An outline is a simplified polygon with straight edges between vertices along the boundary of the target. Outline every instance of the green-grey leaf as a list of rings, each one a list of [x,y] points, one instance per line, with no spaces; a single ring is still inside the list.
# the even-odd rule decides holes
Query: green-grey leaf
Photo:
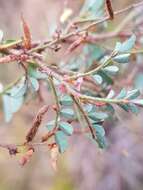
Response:
[[[58,145],[59,149],[60,154],[61,153],[65,152],[68,147],[68,144],[67,137],[63,131],[57,131],[55,135],[55,140]]]
[[[112,85],[113,84],[113,80],[112,79],[107,73],[102,70],[99,72],[105,83],[106,81],[107,84],[111,84]]]
[[[140,91],[137,89],[129,91],[128,90],[126,98],[129,99],[133,99],[137,98],[140,94]]]
[[[14,113],[18,111],[21,107],[23,104],[24,97],[23,99],[23,97],[15,98],[11,97],[11,102],[12,112]]]
[[[32,77],[30,77],[31,84],[34,91],[38,91],[39,87],[39,83],[37,79]]]
[[[49,121],[46,125],[46,128],[50,131],[54,129],[55,125],[55,120],[51,120],[53,121]]]
[[[8,122],[11,120],[13,115],[12,110],[10,104],[11,104],[11,100],[9,96],[7,95],[5,95],[2,97],[3,101],[3,107],[4,111],[5,121]]]
[[[5,121],[8,122],[12,119],[13,113],[17,112],[21,107],[23,103],[23,97],[15,98],[12,97],[6,94],[5,95],[4,94],[2,98],[3,100],[3,107],[4,111]]]
[[[15,86],[11,89],[6,92],[8,93],[12,96],[10,97],[18,98],[24,96],[27,90],[27,82],[26,84],[25,81],[21,82],[17,85]]]
[[[24,86],[19,89],[18,88],[16,93],[15,91],[15,95],[13,94],[11,94],[12,97],[17,98],[21,97],[25,95],[27,90],[27,85],[25,84],[26,85],[22,85]]]
[[[129,106],[131,112],[137,115],[139,112],[139,111],[138,107],[134,104],[129,103],[131,104],[127,105]]]
[[[126,89],[124,87],[116,97],[116,99],[122,99],[126,97],[127,93]]]
[[[135,105],[143,106],[143,99],[134,99],[136,100],[132,100],[132,103],[137,104]]]
[[[65,106],[70,106],[74,103],[73,102],[72,98],[68,95],[65,95],[60,98],[60,103]]]
[[[108,118],[108,114],[103,112],[93,112],[89,114],[89,118],[91,118],[91,119],[96,121],[97,120],[104,120]]]
[[[97,142],[99,147],[101,148],[105,148],[106,146],[105,131],[103,127],[101,125],[93,124],[94,129],[95,127],[96,133],[96,142]]]
[[[103,138],[105,135],[105,131],[103,127],[103,126],[97,124],[93,124],[94,129],[95,127],[96,133],[97,135],[99,133]]]
[[[102,148],[102,149],[107,147],[105,135],[104,137],[99,134],[97,134],[97,139],[96,140],[98,144],[99,147]]]
[[[61,115],[62,116],[68,119],[74,119],[75,114],[73,110],[73,109],[68,108],[64,108],[60,111]]]
[[[129,51],[134,47],[136,39],[136,37],[137,36],[133,35],[131,37],[120,45],[119,44],[118,42],[118,46],[117,44],[115,49],[119,51],[118,52],[124,53]]]
[[[114,74],[118,72],[119,70],[120,69],[116,66],[108,66],[104,68],[104,71],[110,74]]]
[[[81,10],[80,15],[80,16],[84,17],[82,16],[86,16],[86,14],[91,17],[91,16],[93,17],[94,15],[94,18],[97,17],[101,16],[103,11],[102,9],[104,2],[104,0],[99,0],[101,1],[97,0],[85,0],[85,2]]]
[[[113,106],[111,104],[107,104],[109,105],[106,105],[105,110],[106,111],[110,113],[112,115],[113,115],[115,111]]]
[[[130,108],[129,105],[125,104],[118,104],[121,108],[127,112],[129,112]]]
[[[93,105],[89,104],[85,104],[83,107],[86,112],[88,113],[92,111],[93,107]]]
[[[28,70],[28,74],[29,76],[34,78],[37,79],[46,79],[47,77],[47,75],[43,73],[41,73],[38,69],[37,71],[37,67],[32,65],[31,63],[31,65],[29,64]]]
[[[68,124],[70,123],[65,122],[61,122],[59,123],[59,127],[65,134],[70,135],[74,134],[73,133],[73,129],[72,125]]]
[[[98,84],[102,84],[103,80],[101,76],[97,74],[96,74],[92,76],[96,83]]]
[[[119,52],[121,48],[122,45],[121,42],[116,42],[115,50],[113,51],[118,52]]]
[[[133,101],[132,103],[126,104],[119,104],[119,106],[127,112],[131,111],[132,113],[137,114],[138,114],[139,111],[136,105],[134,105]]]
[[[118,55],[113,58],[113,61],[115,61],[119,63],[128,63],[129,61],[130,54],[120,54],[122,55]]]

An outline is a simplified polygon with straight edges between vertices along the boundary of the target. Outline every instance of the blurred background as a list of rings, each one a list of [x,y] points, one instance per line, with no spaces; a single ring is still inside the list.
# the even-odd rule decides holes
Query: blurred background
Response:
[[[37,154],[36,152],[29,164],[22,168],[18,164],[18,158],[13,157],[11,158],[5,150],[0,149],[0,190],[73,190],[143,190],[143,153],[142,149],[143,145],[143,121],[142,112],[137,116],[132,115],[119,110],[117,114],[121,119],[117,122],[108,122],[104,125],[107,127],[107,136],[110,146],[105,150],[101,150],[90,141],[82,136],[73,136],[71,140],[70,147],[67,152],[59,157],[58,164],[58,171],[54,172],[51,166],[49,154],[47,150],[44,147],[39,149]],[[34,40],[47,39],[51,34],[59,23],[59,19],[65,8],[71,8],[76,16],[84,1],[85,0],[6,0],[0,0],[0,28],[4,33],[4,39],[19,39],[22,35],[21,22],[20,17],[22,12],[25,19],[28,23]],[[22,108],[20,112],[16,113],[11,123],[7,125],[4,121],[2,109],[2,103],[0,100],[0,142],[12,143],[19,142],[23,142],[27,129],[31,126],[32,120],[39,107],[39,102],[36,100],[31,101],[33,102],[28,103]],[[6,65],[4,66],[0,66],[0,81],[3,85],[7,84],[18,76],[20,69],[13,65]],[[113,3],[115,10],[122,8],[128,5],[140,1],[130,0],[113,0]],[[120,20],[124,19],[124,16],[118,17],[114,24],[114,28]],[[140,59],[139,72],[143,72],[143,68],[141,67],[142,59]],[[139,86],[142,91],[143,79]],[[54,55],[51,54],[51,60],[55,59]],[[50,102],[50,96],[46,97],[48,102]],[[127,79],[124,74],[122,79]],[[52,113],[48,116],[52,118]]]

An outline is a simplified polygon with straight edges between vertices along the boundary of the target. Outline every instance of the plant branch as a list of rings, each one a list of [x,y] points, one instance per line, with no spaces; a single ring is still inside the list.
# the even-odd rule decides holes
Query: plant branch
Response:
[[[58,129],[58,122],[60,110],[60,104],[58,98],[57,92],[56,91],[55,86],[53,82],[53,78],[50,76],[48,76],[49,82],[53,92],[54,97],[56,101],[56,106],[55,110],[56,112],[55,125],[52,131],[49,132],[45,134],[42,138],[42,142],[44,142],[48,140],[50,138],[55,135],[55,133]]]
[[[67,80],[74,80],[78,78],[88,76],[94,74],[106,66],[111,62],[113,55],[114,57],[113,52],[107,60],[105,60],[105,62],[99,65],[99,66],[92,70],[84,73],[78,73],[77,75],[73,75],[73,76],[67,78]]]
[[[62,76],[55,71],[50,68],[43,63],[45,61],[41,60],[42,61],[36,60],[36,62],[43,73],[47,73],[46,74],[51,76],[58,80],[63,84],[64,84],[67,89],[68,93],[73,95],[74,96],[79,98],[84,101],[86,100],[88,102],[92,102],[93,104],[98,103],[112,103],[116,104],[121,103],[125,104],[129,103],[129,100],[125,99],[119,99],[103,98],[95,97],[82,94],[71,87]]]
[[[110,16],[106,16],[108,17],[105,17],[98,21],[94,21],[94,22],[88,25],[81,29],[79,29],[76,31],[68,33],[62,35],[58,38],[54,40],[53,39],[49,40],[49,42],[45,44],[41,44],[36,47],[31,49],[30,51],[29,49],[29,53],[38,52],[36,51],[42,50],[48,47],[50,47],[56,44],[57,43],[64,41],[73,36],[77,36],[75,35],[80,34],[87,32],[88,30],[96,25],[100,24],[106,21],[110,20]],[[140,6],[143,6],[143,1],[142,1],[139,3],[133,4],[123,9],[119,10],[114,13],[114,15],[118,15],[131,10]]]
[[[75,103],[82,114],[85,120],[90,131],[93,138],[94,140],[96,137],[96,135],[94,133],[94,131],[92,127],[92,124],[91,124],[89,119],[86,113],[83,109],[78,100],[76,100],[78,99],[74,97],[76,96],[71,95],[72,98]],[[96,130],[95,132],[96,134]]]
[[[88,22],[92,22],[91,24],[86,27],[86,29],[88,29],[94,26],[102,23],[106,21],[110,20],[110,16],[107,16],[98,21],[95,19],[78,20],[73,22],[75,24],[79,24]],[[122,9],[115,11],[114,12],[114,17],[116,16],[132,10],[133,9],[143,6],[143,1],[140,1],[142,2],[132,4]]]

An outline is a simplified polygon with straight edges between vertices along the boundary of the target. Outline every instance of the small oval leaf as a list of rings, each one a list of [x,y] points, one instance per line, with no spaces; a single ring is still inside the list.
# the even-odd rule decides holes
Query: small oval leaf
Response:
[[[123,88],[120,92],[116,97],[116,99],[122,99],[126,97],[127,93],[126,89]]]
[[[96,121],[97,120],[104,120],[108,118],[108,114],[103,112],[93,112],[89,114],[89,118],[91,118],[91,119]]]
[[[103,138],[105,135],[105,131],[103,127],[103,126],[97,124],[93,124],[94,129],[95,127],[96,133],[96,134],[100,134]]]
[[[96,74],[92,76],[96,83],[100,85],[101,83],[102,85],[103,80],[101,76],[97,74]]]
[[[104,68],[104,72],[105,71],[110,74],[114,74],[118,72],[119,70],[120,69],[116,66],[108,66]]]
[[[127,94],[126,98],[132,100],[130,99],[135,99],[136,98],[140,95],[140,91],[137,89],[133,89],[135,90],[131,90],[127,92]]]
[[[34,91],[38,91],[39,87],[39,83],[38,80],[32,77],[30,77],[31,84]]]
[[[61,115],[62,116],[68,119],[74,119],[75,114],[73,110],[73,109],[68,108],[64,108],[60,111]]]
[[[73,129],[72,125],[68,124],[70,123],[65,122],[61,122],[59,123],[59,127],[65,134],[70,135],[74,134],[73,133]]]
[[[58,145],[59,149],[60,154],[61,153],[65,152],[68,147],[68,144],[67,137],[63,131],[57,131],[55,135],[55,140]]]
[[[70,106],[74,103],[73,102],[72,98],[68,95],[65,95],[61,97],[60,100],[60,104],[66,106]]]
[[[122,55],[118,55],[113,58],[113,61],[120,63],[128,63],[129,61],[130,54],[120,54]]]
[[[134,35],[132,35],[129,39],[123,42],[122,45],[119,41],[116,45],[115,50],[119,52],[124,53],[129,51],[134,47],[136,39],[136,36]]]

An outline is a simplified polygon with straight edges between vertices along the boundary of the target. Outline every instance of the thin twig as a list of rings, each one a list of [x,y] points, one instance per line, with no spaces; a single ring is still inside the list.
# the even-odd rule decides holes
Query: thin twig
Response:
[[[54,39],[56,40],[49,40],[51,41],[46,44],[41,44],[35,48],[34,48],[29,51],[29,53],[36,52],[39,50],[44,49],[48,47],[50,47],[56,44],[57,43],[64,41],[62,40],[67,40],[69,38],[73,36],[76,36],[77,34],[81,34],[87,31],[91,28],[95,26],[96,25],[100,24],[106,21],[110,20],[110,16],[106,16],[108,17],[105,17],[98,21],[94,21],[94,22],[84,27],[83,28],[76,31],[61,35],[60,38]],[[131,10],[140,6],[143,6],[143,1],[142,1],[139,3],[133,4],[123,9],[119,10],[115,12],[114,11],[114,15],[118,15]]]
[[[89,119],[86,113],[83,109],[82,107],[77,99],[77,98],[74,97],[76,96],[71,95],[72,98],[75,103],[82,114],[85,120],[90,131],[93,138],[94,140],[96,137],[96,130],[94,135],[94,131],[92,127],[92,124],[91,124]]]
[[[80,20],[75,21],[74,24],[86,23],[87,22],[93,22],[88,26],[86,26],[90,28],[91,27],[95,25],[97,25],[109,20],[110,20],[110,16],[107,16],[102,19],[98,21],[96,19],[92,19]],[[114,12],[114,16],[116,16],[122,14],[138,7],[143,6],[143,1],[141,1],[141,2],[133,4],[130,5],[122,9],[118,10]]]
[[[62,76],[55,71],[50,68],[44,64],[44,60],[43,62],[41,58],[41,61],[40,61],[36,59],[36,62],[43,73],[47,73],[45,74],[52,76],[63,84],[64,84],[67,89],[68,92],[74,96],[79,98],[84,101],[85,99],[87,102],[91,102],[96,103],[96,102],[107,103],[114,103],[116,104],[121,103],[125,104],[129,103],[129,100],[123,99],[118,99],[104,98],[94,97],[82,94],[71,87],[63,78],[63,76]]]
[[[50,138],[55,135],[55,133],[58,129],[58,122],[60,110],[60,104],[58,98],[58,97],[55,86],[53,80],[52,76],[48,76],[49,82],[53,92],[54,98],[56,102],[56,106],[55,110],[56,112],[55,125],[52,131],[49,132],[45,134],[42,138],[42,142],[44,142],[48,140]]]
[[[73,76],[67,78],[67,80],[74,80],[78,78],[88,76],[94,74],[109,64],[112,60],[113,54],[111,54],[111,56],[103,63],[99,65],[99,66],[92,70],[84,73],[78,73],[77,75],[73,75]]]

